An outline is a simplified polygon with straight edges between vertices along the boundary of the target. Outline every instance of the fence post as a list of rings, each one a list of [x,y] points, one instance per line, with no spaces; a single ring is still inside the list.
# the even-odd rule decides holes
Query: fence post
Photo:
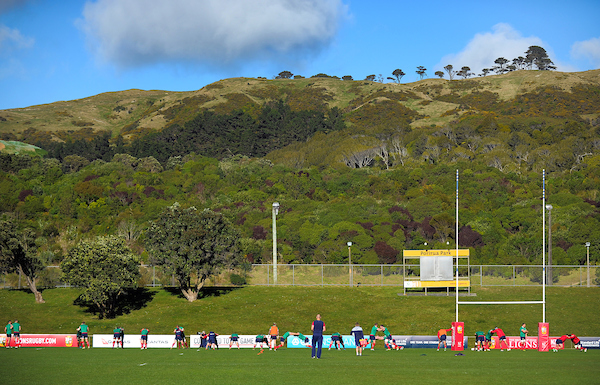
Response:
[[[381,285],[380,285],[382,288],[383,284],[383,265],[381,265]]]
[[[324,285],[324,266],[325,265],[321,264],[321,272],[322,284],[322,288]]]
[[[479,266],[480,276],[480,287],[483,287],[483,281],[482,277],[483,277],[482,265]]]
[[[515,269],[515,265],[513,265],[513,286],[516,286],[516,280]]]
[[[292,286],[295,286],[295,264],[293,264],[292,267]]]

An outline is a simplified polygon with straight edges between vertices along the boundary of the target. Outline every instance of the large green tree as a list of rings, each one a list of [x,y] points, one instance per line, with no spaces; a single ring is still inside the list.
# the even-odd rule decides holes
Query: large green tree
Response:
[[[99,310],[99,318],[111,318],[115,316],[116,306],[120,297],[124,295],[128,289],[136,287],[139,276],[139,259],[126,245],[124,239],[114,236],[108,236],[82,241],[69,250],[68,254],[61,264],[65,282],[84,288],[82,299],[94,303]]]
[[[530,66],[534,65],[540,70],[555,70],[556,67],[549,57],[545,49],[539,46],[530,46],[526,52],[525,51],[526,56],[525,60]]]
[[[19,230],[13,222],[7,221],[0,221],[0,272],[7,273],[18,273],[26,279],[28,286],[34,295],[37,303],[44,303],[42,293],[36,288],[36,280],[40,272],[44,270],[44,263],[38,258],[35,240],[36,236],[34,231],[28,228]]]
[[[154,263],[165,268],[167,272],[175,275],[182,293],[189,302],[195,301],[207,278],[217,274],[223,269],[230,268],[240,264],[241,260],[238,243],[240,237],[238,233],[226,219],[221,214],[207,209],[199,211],[194,207],[183,209],[176,203],[166,208],[155,222],[148,228],[146,245],[152,257]]]

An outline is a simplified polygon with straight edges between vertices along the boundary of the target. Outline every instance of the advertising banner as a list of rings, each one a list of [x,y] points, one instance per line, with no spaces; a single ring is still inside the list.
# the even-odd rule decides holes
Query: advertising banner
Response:
[[[549,327],[549,323],[540,322],[538,325],[538,351],[548,352],[551,347],[550,344]]]
[[[175,340],[174,335],[154,335],[150,334],[148,337],[148,348],[170,348]],[[92,346],[95,348],[113,348],[113,334],[94,334],[92,337]],[[124,339],[124,348],[141,348],[141,338],[140,334],[125,334]],[[116,343],[114,348],[117,348]]]
[[[527,336],[525,342],[525,349],[529,349],[538,350],[538,337],[534,336]],[[519,346],[520,341],[520,337],[506,336],[506,343],[510,349],[521,349],[520,344]],[[498,336],[493,336],[490,345],[490,349],[501,349],[501,348]]]
[[[20,341],[21,339],[20,347],[77,347],[76,334],[21,334]],[[5,346],[6,342],[6,335],[1,337],[1,346]],[[11,346],[15,346],[14,336],[11,340]]]
[[[452,322],[452,336],[451,351],[463,351],[465,346],[464,345],[464,322]]]
[[[583,348],[592,349],[600,349],[600,337],[579,337]]]
[[[306,335],[309,340],[308,344],[296,336],[289,336],[287,339],[287,348],[309,348],[312,340],[312,335]],[[356,348],[354,336],[348,335],[343,335],[342,338],[343,344],[346,349],[352,349]],[[323,335],[323,348],[328,348],[331,343],[331,335]],[[383,339],[379,342],[383,347]],[[370,349],[370,344],[366,346]]]
[[[253,348],[255,343],[256,335],[239,335],[238,341],[240,348]],[[217,335],[217,346],[220,348],[228,348],[230,341],[230,335]],[[201,338],[199,334],[189,335],[188,339],[191,343],[190,348],[199,348],[201,345]],[[237,345],[233,344],[232,348],[237,348]]]
[[[393,338],[398,346],[406,348],[437,348],[438,342],[437,336],[419,336],[397,335],[393,335]],[[297,337],[288,337],[288,342],[287,346],[290,348],[307,348],[306,344]],[[343,336],[344,345],[346,349],[355,348],[355,341],[353,336],[345,335]],[[327,334],[324,338],[323,347],[328,348],[331,341],[331,336]],[[463,337],[463,346],[468,348],[468,337]],[[384,346],[383,340],[377,340],[376,346]],[[451,344],[452,339],[449,335],[446,343]],[[306,336],[309,338],[309,343],[312,338],[311,334]],[[370,349],[370,344],[365,347]]]

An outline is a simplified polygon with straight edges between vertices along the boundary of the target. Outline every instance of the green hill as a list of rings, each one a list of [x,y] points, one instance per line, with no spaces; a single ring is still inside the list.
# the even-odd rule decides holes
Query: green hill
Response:
[[[600,70],[577,73],[563,73],[548,71],[517,71],[502,75],[460,80],[429,79],[409,84],[398,84],[319,78],[287,80],[225,79],[193,92],[129,91],[103,94],[80,100],[0,112],[0,138],[34,144],[48,152],[43,157],[0,152],[0,215],[36,231],[39,256],[46,265],[59,263],[79,239],[110,234],[128,236],[130,245],[146,262],[150,259],[145,247],[144,229],[175,201],[186,207],[210,208],[223,214],[241,233],[243,255],[249,263],[270,262],[271,203],[282,204],[277,220],[280,263],[347,263],[347,242],[353,242],[352,262],[391,264],[398,262],[403,249],[455,247],[456,169],[460,173],[459,246],[471,249],[472,264],[542,264],[542,172],[546,173],[546,201],[552,205],[552,264],[579,265],[587,262],[585,242],[591,242],[589,257],[593,265],[600,259]],[[57,274],[40,277],[41,286],[51,286],[59,280]]]

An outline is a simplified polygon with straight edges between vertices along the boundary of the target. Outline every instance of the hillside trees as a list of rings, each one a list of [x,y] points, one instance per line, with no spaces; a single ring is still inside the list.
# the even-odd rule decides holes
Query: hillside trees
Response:
[[[450,80],[453,80],[454,76],[456,73],[457,72],[453,70],[453,65],[449,64],[445,66],[444,69],[448,74]]]
[[[493,62],[498,65],[492,68],[497,74],[502,74],[506,72],[507,72],[506,65],[509,61],[505,58],[503,57],[499,57],[501,58],[498,58]]]
[[[530,67],[534,65],[540,70],[553,70],[557,68],[549,57],[545,49],[539,46],[530,46],[525,53],[526,54],[525,61]]]
[[[139,276],[139,260],[125,244],[124,239],[112,236],[107,237],[100,237],[90,240],[83,240],[69,250],[67,257],[61,262],[61,268],[65,282],[84,288],[81,299],[92,302],[98,309],[100,318],[113,318],[119,299],[125,294],[127,290],[136,287]]]
[[[289,71],[282,71],[274,78],[277,79],[288,79],[292,78],[293,74]]]
[[[0,222],[0,272],[5,273],[17,272],[26,279],[28,287],[34,295],[36,303],[45,303],[41,292],[37,289],[36,280],[40,272],[44,270],[44,264],[38,256],[35,240],[36,235],[33,230],[29,228],[19,230],[13,222],[4,220]]]
[[[395,69],[392,73],[392,74],[395,78],[397,83],[399,83],[401,82],[401,78],[406,74],[400,69]]]
[[[167,272],[175,275],[179,287],[182,293],[188,301],[192,302],[197,299],[199,290],[203,287],[205,280],[223,270],[241,264],[238,240],[240,235],[225,218],[220,214],[207,209],[200,211],[193,207],[184,209],[176,203],[166,208],[147,230],[147,237],[146,244],[155,264],[164,267]]]

